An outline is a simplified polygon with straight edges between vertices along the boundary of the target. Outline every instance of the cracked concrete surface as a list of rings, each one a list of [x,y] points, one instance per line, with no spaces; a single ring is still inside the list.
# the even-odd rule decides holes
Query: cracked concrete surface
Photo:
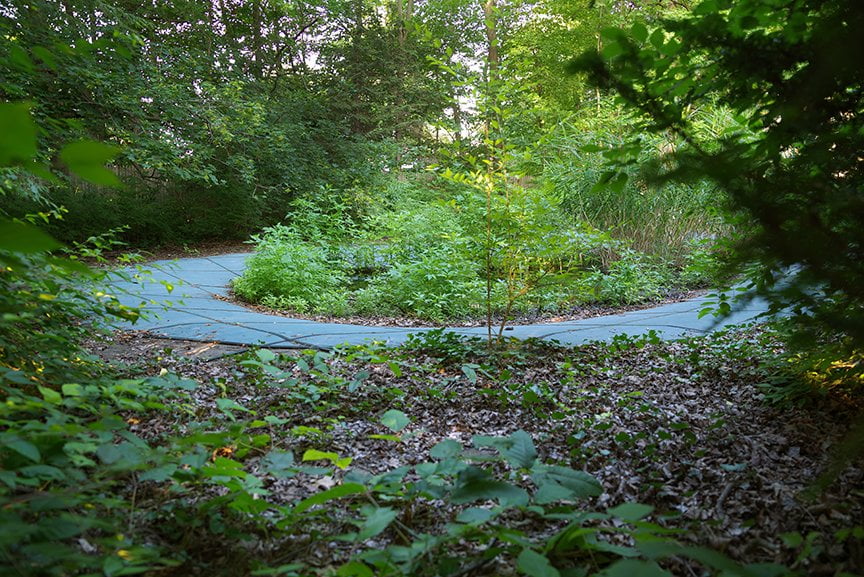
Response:
[[[146,315],[136,323],[117,323],[116,328],[145,330],[164,338],[277,348],[313,348],[328,349],[341,344],[359,344],[371,341],[383,341],[390,345],[400,345],[410,334],[431,330],[422,328],[379,327],[323,322],[264,314],[214,297],[227,295],[229,282],[242,273],[248,254],[229,254],[218,256],[159,261],[143,267],[150,275],[128,269],[112,274],[109,289],[124,305],[143,306]],[[753,299],[737,308],[733,314],[719,321],[710,315],[699,319],[699,313],[711,299],[702,297],[643,310],[579,320],[508,327],[504,334],[511,337],[550,339],[570,346],[593,341],[607,341],[618,335],[639,336],[653,329],[662,338],[673,339],[706,333],[726,326],[748,322],[767,311],[769,305],[762,299]],[[486,336],[486,327],[447,329],[462,335]]]

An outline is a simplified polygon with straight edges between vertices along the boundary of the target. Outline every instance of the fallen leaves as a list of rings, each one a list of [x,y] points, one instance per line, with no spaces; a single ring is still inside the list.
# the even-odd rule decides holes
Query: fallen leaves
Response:
[[[308,402],[247,372],[233,357],[180,357],[166,349],[189,350],[188,345],[128,333],[116,335],[110,354],[123,359],[153,359],[138,368],[153,375],[163,367],[204,384],[192,393],[196,418],[221,422],[227,398],[263,421],[272,440],[271,450],[317,458],[336,466],[333,474],[270,479],[268,489],[287,504],[307,501],[314,495],[343,487],[344,468],[375,474],[430,460],[429,451],[445,439],[468,447],[473,436],[502,437],[522,429],[531,436],[541,459],[588,472],[601,482],[603,492],[588,506],[599,509],[643,502],[657,522],[686,529],[681,539],[718,549],[743,562],[782,562],[813,575],[832,575],[840,570],[861,571],[864,566],[864,538],[852,535],[864,518],[864,472],[859,464],[851,464],[828,490],[808,501],[802,493],[829,463],[832,446],[847,432],[855,407],[825,403],[810,408],[776,407],[765,403],[755,359],[730,353],[721,345],[666,343],[612,349],[598,345],[572,350],[545,345],[490,357],[473,356],[462,364],[414,352],[391,364],[335,355],[327,360],[328,378],[298,369],[290,359],[278,361],[302,384],[314,380],[321,398]],[[155,414],[135,430],[147,438],[184,430],[181,415]],[[411,516],[417,531],[429,531],[448,521],[444,511],[429,510]],[[308,553],[318,566],[332,565],[337,553],[311,546]],[[267,451],[249,452],[250,467]]]

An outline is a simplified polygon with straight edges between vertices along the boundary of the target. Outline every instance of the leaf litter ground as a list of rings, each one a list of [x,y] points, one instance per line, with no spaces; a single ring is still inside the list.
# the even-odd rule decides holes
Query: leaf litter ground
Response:
[[[530,434],[543,460],[586,471],[602,482],[603,494],[583,506],[594,511],[633,501],[653,506],[655,522],[684,529],[679,540],[717,549],[742,562],[779,562],[812,576],[864,572],[864,470],[860,462],[850,464],[828,488],[814,497],[804,495],[830,461],[833,447],[848,431],[861,403],[825,396],[801,406],[771,405],[766,371],[752,352],[776,345],[759,327],[740,332],[677,343],[622,341],[573,349],[531,342],[488,354],[480,344],[464,347],[440,344],[392,350],[374,348],[325,354],[293,352],[272,362],[291,377],[289,385],[272,382],[256,363],[256,356],[237,347],[156,339],[143,332],[116,333],[106,340],[89,343],[91,350],[114,362],[126,363],[129,374],[172,372],[199,382],[190,407],[140,417],[133,428],[138,435],[157,442],[161,435],[183,433],[187,420],[231,423],[231,419],[275,417],[278,425],[270,427],[271,445],[299,455],[310,448],[351,458],[349,469],[378,473],[428,461],[430,448],[447,438],[468,446],[473,435],[505,436],[522,429]],[[323,570],[345,561],[349,546],[316,539],[317,534],[336,534],[325,525],[342,521],[334,517],[284,543],[258,543],[255,556],[291,557]],[[343,471],[335,467],[332,474],[269,480],[268,490],[287,504],[340,484]],[[401,512],[401,522],[429,532],[451,520],[445,507],[415,507]],[[380,416],[396,408],[411,419],[396,442],[390,438]],[[225,544],[198,543],[190,553],[217,566]],[[513,574],[512,565],[475,566],[470,575]],[[699,570],[681,561],[674,574],[699,575]],[[513,518],[522,531],[530,529],[531,518]],[[252,450],[242,458],[253,466],[259,454]],[[383,533],[380,546],[399,536]]]

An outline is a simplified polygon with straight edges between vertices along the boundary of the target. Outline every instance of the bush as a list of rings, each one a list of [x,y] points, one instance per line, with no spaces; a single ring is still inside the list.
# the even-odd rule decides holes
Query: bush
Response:
[[[453,206],[435,202],[381,215],[373,222],[376,234],[389,239],[390,243],[386,252],[393,261],[402,261],[416,259],[427,252],[439,250],[443,246],[466,236],[468,232],[461,222],[459,213]]]
[[[412,260],[398,263],[385,273],[373,279],[367,287],[358,291],[354,305],[357,311],[366,314],[412,315],[422,319],[441,322],[451,319],[478,316],[484,308],[486,285],[478,273],[479,265],[468,258],[456,247],[449,245],[434,251],[428,251]]]
[[[680,283],[685,287],[706,287],[721,280],[723,276],[721,255],[715,242],[710,239],[700,239],[689,242],[688,249],[683,258],[684,264],[680,274]]]
[[[243,299],[281,308],[288,308],[301,312],[311,311],[337,313],[347,311],[347,304],[341,288],[346,278],[327,251],[320,246],[300,240],[299,234],[291,228],[278,225],[266,229],[263,235],[253,238],[257,243],[256,252],[248,261],[243,275],[234,281],[233,287],[236,294]]]
[[[621,252],[621,258],[611,263],[607,272],[597,270],[583,281],[598,300],[618,305],[623,304],[631,304],[658,299],[664,295],[672,283],[671,273],[668,267],[657,263],[646,255],[633,250],[628,249]]]

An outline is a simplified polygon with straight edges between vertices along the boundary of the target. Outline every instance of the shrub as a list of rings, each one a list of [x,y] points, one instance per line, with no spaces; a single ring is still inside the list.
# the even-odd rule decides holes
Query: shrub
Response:
[[[711,239],[698,239],[691,241],[688,245],[688,250],[683,257],[684,265],[680,274],[680,283],[686,287],[704,287],[716,282],[724,276],[722,269],[722,261],[719,249]]]
[[[386,252],[393,261],[402,261],[416,259],[428,251],[436,251],[444,245],[466,236],[467,232],[460,220],[457,210],[451,205],[434,202],[409,209],[405,209],[379,216],[373,223],[377,234],[390,239],[390,244]]]
[[[236,294],[246,300],[298,311],[333,312],[347,308],[344,295],[340,292],[345,280],[344,273],[332,262],[332,258],[325,249],[320,246],[300,240],[296,231],[288,227],[278,225],[266,229],[262,236],[252,238],[257,242],[256,252],[249,260],[243,275],[234,281],[233,287]]]
[[[670,271],[667,267],[659,264],[644,254],[627,248],[621,254],[621,258],[611,263],[607,272],[597,270],[583,281],[593,292],[597,299],[614,304],[631,304],[660,298],[667,290],[672,281]]]
[[[322,243],[345,239],[355,235],[357,231],[356,221],[358,217],[356,213],[360,208],[357,200],[351,198],[347,193],[322,185],[318,189],[314,195],[307,195],[296,198],[290,202],[288,218],[291,227],[303,240],[318,243]]]
[[[411,260],[398,263],[385,273],[373,279],[367,287],[358,291],[354,305],[358,312],[366,314],[405,314],[432,321],[441,322],[450,319],[477,316],[483,309],[486,286],[478,274],[479,265],[465,256],[458,246],[449,245],[434,251],[428,251]]]

